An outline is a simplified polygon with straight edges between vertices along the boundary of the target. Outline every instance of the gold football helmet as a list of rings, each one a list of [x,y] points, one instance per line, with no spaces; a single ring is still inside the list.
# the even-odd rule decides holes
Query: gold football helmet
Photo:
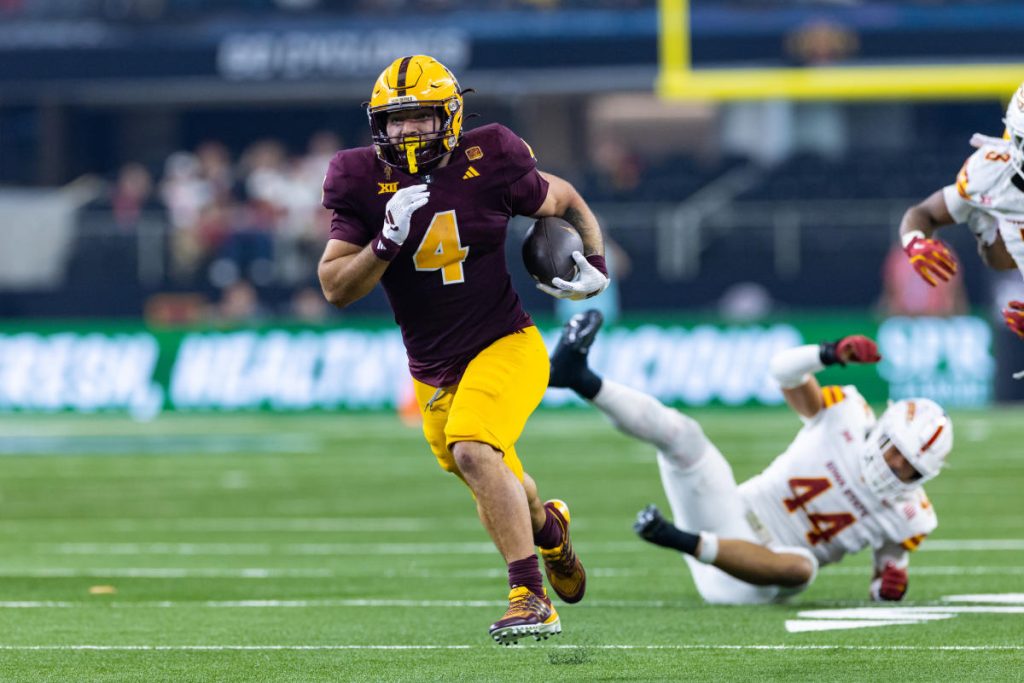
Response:
[[[433,58],[425,55],[413,55],[396,59],[381,74],[375,84],[367,109],[373,142],[377,155],[384,163],[412,174],[425,174],[437,165],[443,157],[457,146],[462,134],[463,112],[463,94],[456,79],[449,69]],[[394,112],[430,108],[440,123],[433,132],[393,139],[388,135],[387,124],[389,116]]]

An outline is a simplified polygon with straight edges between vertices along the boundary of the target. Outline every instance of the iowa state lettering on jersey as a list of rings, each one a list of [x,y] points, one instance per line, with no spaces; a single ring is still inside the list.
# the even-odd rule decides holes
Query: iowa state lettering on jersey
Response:
[[[837,465],[832,461],[826,462],[826,468],[836,480],[837,484],[841,487],[841,491],[843,495],[862,518],[871,514],[867,507],[850,487],[848,487],[845,480],[840,473]]]

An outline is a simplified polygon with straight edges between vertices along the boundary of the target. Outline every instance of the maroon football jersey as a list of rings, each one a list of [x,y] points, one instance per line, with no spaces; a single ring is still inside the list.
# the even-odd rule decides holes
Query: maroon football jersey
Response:
[[[514,215],[531,215],[543,204],[549,185],[538,172],[530,146],[503,125],[491,124],[465,133],[446,166],[429,174],[429,202],[413,214],[409,236],[381,279],[403,336],[412,376],[430,386],[447,386],[458,382],[472,358],[495,340],[533,324],[512,286],[505,258],[505,243],[509,219]],[[324,206],[334,211],[330,237],[364,247],[381,232],[386,205],[396,190],[424,181],[381,163],[371,146],[338,152],[330,163],[324,185]]]

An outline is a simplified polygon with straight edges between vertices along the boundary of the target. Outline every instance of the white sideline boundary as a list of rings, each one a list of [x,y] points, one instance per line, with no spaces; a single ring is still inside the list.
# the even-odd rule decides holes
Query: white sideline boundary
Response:
[[[589,645],[560,644],[544,644],[536,647],[547,649],[576,650],[632,650],[647,651],[660,650],[693,651],[862,651],[899,652],[1024,652],[1024,645],[927,645],[923,646],[903,645],[846,645],[840,644],[794,645],[751,644],[747,645],[705,644],[677,644],[655,645],[613,644]],[[105,645],[83,644],[55,645],[16,645],[0,644],[0,651],[138,651],[143,652],[208,651],[327,651],[378,650],[398,651],[405,650],[495,650],[494,644],[413,645],[392,644],[282,645]]]

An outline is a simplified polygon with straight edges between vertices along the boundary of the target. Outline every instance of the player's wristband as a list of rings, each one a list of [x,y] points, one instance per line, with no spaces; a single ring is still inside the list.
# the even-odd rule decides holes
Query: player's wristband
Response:
[[[926,239],[925,234],[919,230],[912,230],[901,235],[901,242],[903,249],[907,249],[910,244],[916,239]]]
[[[833,342],[821,342],[819,345],[819,359],[823,365],[828,366],[838,364],[845,367],[846,363],[839,358],[837,351],[839,341]]]
[[[381,260],[390,262],[397,256],[401,248],[400,245],[389,239],[381,233],[373,242],[373,251],[376,257]]]
[[[717,558],[719,550],[719,540],[717,535],[710,532],[703,531],[699,533],[700,539],[700,545],[697,559],[704,564],[713,564]]]
[[[587,262],[601,273],[603,276],[608,277],[608,272],[605,260],[603,256],[596,254],[587,255],[586,257]]]

